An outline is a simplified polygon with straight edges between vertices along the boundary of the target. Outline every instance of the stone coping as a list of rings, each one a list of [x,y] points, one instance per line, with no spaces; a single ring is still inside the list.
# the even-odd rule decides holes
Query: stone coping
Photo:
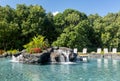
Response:
[[[102,54],[104,55],[100,54],[89,54],[89,58],[102,58],[109,59],[113,59],[120,60],[120,54]]]

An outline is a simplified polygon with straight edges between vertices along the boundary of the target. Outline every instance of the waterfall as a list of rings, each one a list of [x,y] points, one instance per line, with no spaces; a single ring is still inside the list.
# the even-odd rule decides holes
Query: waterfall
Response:
[[[69,60],[69,56],[70,52],[68,51],[64,51],[62,52],[66,57],[66,62],[71,62]]]
[[[66,62],[69,62],[69,52],[66,52]]]
[[[12,58],[11,62],[20,62],[20,61],[23,57],[23,55],[20,55],[16,57],[13,55],[12,54]]]
[[[62,55],[60,55],[60,62],[65,62],[65,57]]]
[[[61,54],[60,56],[60,60],[61,62],[71,62],[69,61],[69,54],[71,53],[68,51],[65,50],[64,52],[63,50],[58,50],[58,51]],[[66,56],[66,61],[64,56]],[[62,54],[64,54],[62,55]],[[65,55],[63,56],[63,55]]]
[[[61,64],[77,64],[73,62],[70,62],[70,57],[69,59],[70,51],[66,50],[58,50],[58,52],[60,55],[60,60]]]
[[[11,62],[18,62],[18,58],[13,55],[12,54],[12,58]]]
[[[70,56],[70,51],[62,51],[62,55],[63,53],[66,57],[65,62],[61,64],[74,64],[76,63],[70,62],[69,54]]]

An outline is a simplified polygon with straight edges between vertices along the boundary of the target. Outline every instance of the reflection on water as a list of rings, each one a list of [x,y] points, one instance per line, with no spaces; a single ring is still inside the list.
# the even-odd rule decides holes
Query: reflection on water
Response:
[[[103,66],[101,65],[104,65],[104,68],[107,68],[112,67],[117,68],[119,61],[120,60],[116,60],[112,59],[113,60],[107,59],[97,59],[97,66],[98,68],[102,68]],[[110,64],[111,64],[111,65],[110,66]]]
[[[113,61],[113,66],[116,66],[117,64],[117,60],[113,60],[112,63]]]
[[[51,65],[50,68],[53,73],[55,69],[55,65]]]
[[[82,66],[85,72],[86,71],[88,70],[87,67],[87,63],[83,63]]]
[[[31,76],[35,78],[31,78],[32,80],[33,81],[39,81],[40,79],[40,78],[38,74],[34,74]]]
[[[115,70],[117,68],[117,64],[118,60],[112,60],[112,64]]]
[[[56,69],[56,66],[56,65],[49,65],[50,67],[51,72],[54,72],[56,70],[61,73],[65,73],[69,74],[70,72],[70,65],[68,64],[60,64],[59,66],[58,64]],[[57,69],[58,67],[60,69]]]
[[[25,68],[25,65],[24,68],[22,63],[13,63],[11,64],[12,66],[12,71],[14,71],[20,73],[25,77],[23,78],[27,78],[29,80],[30,79],[32,81],[39,81],[40,79],[40,73],[38,72],[38,68],[37,68],[33,70],[33,69],[30,64],[30,67]],[[34,67],[34,66],[33,65],[33,67]]]
[[[18,63],[12,63],[12,69],[15,70],[19,69],[22,70],[22,65],[24,64]]]
[[[108,68],[108,59],[104,59],[104,67],[107,68]]]
[[[50,71],[45,73],[47,74],[48,73],[52,73],[48,75],[51,75],[50,78],[51,80],[48,81],[70,81],[70,79],[69,75],[71,75],[71,71],[70,73],[71,69],[70,71],[70,65],[68,64],[54,64],[56,65],[53,64],[48,66],[50,66],[50,69],[47,70]],[[52,76],[54,78],[51,79]],[[48,79],[48,78],[47,77],[47,79]],[[46,79],[46,81],[47,81],[47,80]]]
[[[103,59],[97,59],[97,64],[98,68],[101,68],[102,60]]]
[[[120,62],[119,60],[105,59],[91,59],[90,62],[86,63],[68,64],[60,64],[42,65],[32,65],[19,63],[15,63],[7,62],[6,59],[0,59],[0,67],[1,65],[0,72],[0,81],[120,81]]]

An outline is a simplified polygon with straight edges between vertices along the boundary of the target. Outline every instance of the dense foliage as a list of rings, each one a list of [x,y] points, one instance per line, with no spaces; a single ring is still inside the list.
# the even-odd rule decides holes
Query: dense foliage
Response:
[[[27,49],[28,52],[33,53],[38,53],[47,48],[48,46],[49,48],[49,44],[47,40],[45,40],[45,38],[43,36],[39,35],[37,37],[36,35],[33,39],[32,37],[32,41],[31,41],[27,44],[23,46],[23,47]]]
[[[120,12],[116,13],[108,13],[106,16],[102,17],[97,14],[92,14],[88,16],[86,14],[76,10],[72,9],[66,9],[63,13],[59,13],[56,15],[54,17],[52,13],[46,13],[43,7],[38,5],[34,5],[27,6],[24,4],[18,4],[16,8],[14,9],[9,6],[8,5],[4,7],[0,6],[0,49],[3,50],[17,49],[22,50],[24,45],[28,43],[37,35],[41,35],[45,37],[51,45],[56,46],[66,46],[72,48],[76,48],[76,46],[79,50],[80,51],[85,47],[91,50],[93,50],[99,47],[103,48],[106,47],[110,49],[114,47],[119,48],[120,46]]]

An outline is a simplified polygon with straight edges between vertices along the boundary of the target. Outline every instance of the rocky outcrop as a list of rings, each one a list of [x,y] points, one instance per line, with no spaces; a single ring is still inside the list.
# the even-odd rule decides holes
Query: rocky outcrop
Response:
[[[24,63],[37,64],[42,64],[50,61],[50,53],[46,52],[42,52],[44,53],[33,54],[29,54],[25,53],[22,54],[23,56],[21,60],[19,61],[22,61]]]
[[[77,54],[73,53],[72,52],[69,56],[69,58],[71,62],[75,62],[77,59]]]
[[[13,55],[6,52],[4,52],[1,56],[0,54],[0,58],[7,57],[11,57]]]
[[[77,54],[74,54],[72,49],[64,47],[58,47],[60,48],[55,47],[57,48],[53,48],[53,52],[50,54],[51,62],[66,62],[67,60],[67,56],[66,55],[68,54],[69,61],[73,62],[74,61],[76,60]]]
[[[48,48],[48,49],[43,51],[42,53],[30,54],[26,53],[25,51],[18,54],[14,55],[16,58],[20,56],[18,55],[22,55],[22,58],[19,58],[19,61],[24,63],[33,64],[42,64],[52,62],[63,62],[67,61],[67,57],[66,54],[68,54],[69,61],[73,61],[72,62],[76,60],[77,54],[74,54],[72,50],[72,49],[64,47],[50,47],[52,48]]]

